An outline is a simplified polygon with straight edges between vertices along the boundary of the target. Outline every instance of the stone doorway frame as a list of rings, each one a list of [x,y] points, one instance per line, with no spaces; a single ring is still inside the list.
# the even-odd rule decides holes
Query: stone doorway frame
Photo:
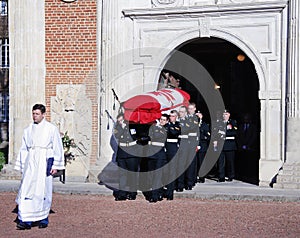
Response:
[[[194,6],[182,8],[170,8],[166,9],[160,8],[123,10],[123,15],[132,29],[133,36],[131,40],[135,49],[141,49],[140,53],[131,57],[133,64],[147,66],[151,60],[151,66],[156,60],[158,69],[163,67],[171,56],[174,49],[186,42],[199,37],[216,37],[232,43],[242,50],[251,60],[255,67],[259,81],[259,97],[261,105],[261,133],[259,178],[261,186],[268,186],[271,180],[276,174],[285,161],[286,107],[285,103],[286,93],[287,42],[288,38],[288,1],[268,1],[240,4],[231,4],[215,6]],[[160,70],[143,70],[143,81],[154,83],[153,79],[158,79]],[[143,47],[150,47],[156,42],[158,47],[169,49],[164,52],[153,52],[143,51]],[[251,37],[251,33],[256,32],[256,37]],[[163,34],[168,32],[168,37]],[[159,38],[159,42],[154,40]]]

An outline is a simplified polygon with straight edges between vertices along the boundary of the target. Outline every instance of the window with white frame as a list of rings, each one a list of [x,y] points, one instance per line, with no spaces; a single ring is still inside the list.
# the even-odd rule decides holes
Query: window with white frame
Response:
[[[7,38],[3,38],[5,39],[1,39],[0,42],[1,48],[0,46],[1,62],[1,68],[8,68],[9,66],[9,39]]]
[[[8,13],[8,0],[1,0],[1,16],[6,16]]]

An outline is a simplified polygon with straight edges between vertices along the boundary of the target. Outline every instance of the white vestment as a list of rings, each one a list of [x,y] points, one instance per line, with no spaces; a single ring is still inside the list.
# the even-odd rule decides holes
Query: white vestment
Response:
[[[16,201],[19,209],[18,214],[19,219],[24,222],[30,222],[39,221],[48,217],[50,210],[52,199],[52,176],[46,176],[47,162],[47,158],[54,158],[52,169],[64,169],[64,155],[62,141],[59,131],[55,126],[44,119],[43,121],[38,124],[31,123],[24,131],[24,134],[22,140],[22,144],[16,163],[15,169],[22,171],[22,178],[21,183]]]

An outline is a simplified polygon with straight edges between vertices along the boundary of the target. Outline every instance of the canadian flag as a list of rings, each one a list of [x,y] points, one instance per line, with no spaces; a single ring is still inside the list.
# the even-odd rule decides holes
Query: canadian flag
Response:
[[[178,110],[182,106],[188,106],[189,101],[191,96],[186,92],[182,90],[176,88],[176,89],[168,88],[135,96],[123,102],[124,114],[124,118],[130,122],[133,123],[143,124],[147,124],[155,121],[160,117],[162,113],[168,113],[172,110]]]

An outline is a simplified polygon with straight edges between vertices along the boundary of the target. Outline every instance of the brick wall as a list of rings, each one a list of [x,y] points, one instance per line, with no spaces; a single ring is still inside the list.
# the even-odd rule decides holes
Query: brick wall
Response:
[[[96,75],[97,53],[96,40],[97,18],[97,0],[79,0],[72,3],[66,3],[60,0],[45,0],[46,38],[46,103],[48,108],[50,108],[50,97],[56,95],[56,84],[86,84],[87,94],[93,104],[92,113],[93,117],[92,124],[93,130],[91,164],[96,162],[98,147],[97,149],[98,132],[97,109],[98,105],[97,98],[97,79]]]

